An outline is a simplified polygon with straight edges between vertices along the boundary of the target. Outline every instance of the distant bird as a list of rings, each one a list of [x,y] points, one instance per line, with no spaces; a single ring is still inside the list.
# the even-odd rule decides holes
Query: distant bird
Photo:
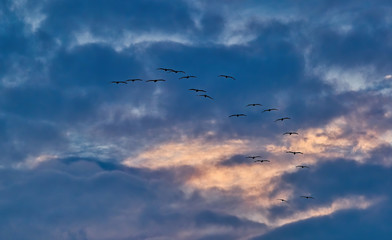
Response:
[[[283,118],[276,119],[275,122],[280,121],[291,119],[292,118],[287,117],[283,117]]]
[[[207,92],[205,90],[197,89],[191,88],[193,89],[189,89],[189,90],[194,91],[197,93],[198,92]]]
[[[279,200],[282,202],[287,202],[287,200],[283,199],[276,199]]]
[[[268,108],[270,109],[266,109],[261,112],[269,112],[274,111],[279,109],[273,108]]]
[[[262,104],[260,104],[256,103],[256,105],[254,102],[253,104],[249,104],[245,107],[254,106],[262,106]]]
[[[167,80],[161,79],[154,79],[152,80],[148,80],[145,82],[155,82],[153,83],[159,82],[163,82]]]
[[[261,157],[262,156],[248,156],[245,158],[249,158],[253,159]]]
[[[286,132],[282,135],[291,135],[295,134],[298,135],[298,133],[296,132]]]
[[[122,83],[123,84],[127,84],[127,82],[125,81],[112,81],[111,83],[119,84]]]
[[[299,168],[303,168],[301,169],[306,168],[310,168],[307,166],[303,165],[299,165],[295,167]]]
[[[185,79],[194,78],[198,78],[195,76],[187,75],[189,76],[185,76],[178,78],[181,79]]]
[[[128,79],[126,80],[127,82],[132,81],[133,82],[138,81],[142,81],[142,79]]]
[[[157,68],[157,70],[161,70],[166,72],[167,71],[171,71],[174,69],[164,68]]]
[[[231,76],[227,75],[220,75],[217,77],[223,77],[227,79],[230,78],[234,80],[235,80],[235,78]]]
[[[314,197],[308,196],[300,196],[300,197],[308,199],[314,199]]]
[[[205,94],[203,95],[199,95],[197,96],[201,96],[205,98],[213,99],[213,98]]]
[[[185,72],[184,71],[180,71],[171,69],[169,69],[170,72],[177,73],[184,73],[185,75]]]
[[[261,160],[256,160],[253,162],[261,162],[259,163],[267,162],[271,162],[269,160],[263,159]]]
[[[246,116],[248,115],[242,114],[233,114],[228,117],[235,117]]]
[[[304,154],[302,152],[296,151],[288,151],[285,153],[290,153],[294,155],[299,154]]]

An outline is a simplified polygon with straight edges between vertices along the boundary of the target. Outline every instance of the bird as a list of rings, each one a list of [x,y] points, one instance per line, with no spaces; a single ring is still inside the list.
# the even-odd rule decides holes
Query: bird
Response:
[[[195,89],[193,88],[188,90],[195,91],[196,93],[199,92],[207,92],[205,90],[199,89]]]
[[[185,79],[194,78],[198,78],[196,76],[188,75],[189,76],[185,76],[178,78],[181,79]]]
[[[268,108],[270,109],[266,109],[261,112],[270,112],[275,110],[279,110],[275,108]]]
[[[282,118],[276,119],[275,122],[280,121],[281,121],[288,119],[292,119],[288,117],[284,117]]]
[[[308,199],[314,199],[314,197],[308,196],[300,196],[300,197]]]
[[[138,81],[142,81],[142,79],[128,79],[126,80],[127,82],[132,81],[133,82]]]
[[[310,168],[308,166],[302,165],[299,165],[295,167],[299,168]]]
[[[145,82],[155,82],[155,83],[160,81],[164,82],[162,81],[167,81],[163,79],[154,79],[152,80],[148,80]]]
[[[259,163],[267,162],[271,162],[269,160],[263,159],[261,160],[256,160],[253,162],[261,162]]]
[[[231,79],[235,80],[235,78],[231,76],[227,75],[220,75],[217,77],[223,77],[227,79],[227,78],[231,78]]]
[[[174,69],[164,68],[157,68],[157,70],[161,70],[166,72],[167,71],[171,71]]]
[[[276,199],[279,200],[282,202],[287,202],[287,200],[283,199]]]
[[[203,95],[197,95],[199,96],[203,96],[201,97],[208,98],[213,99],[213,98],[205,94]]]
[[[242,114],[233,114],[228,117],[235,117],[246,116],[248,115]]]
[[[296,132],[286,132],[282,135],[290,135],[294,134],[298,135],[298,133]]]
[[[185,72],[184,71],[180,71],[171,69],[169,69],[170,72],[177,73],[184,73],[185,75]]]
[[[125,81],[112,81],[112,83],[118,84],[123,83],[123,84],[127,84],[127,82]]]
[[[253,159],[261,157],[262,156],[248,156],[245,158],[249,158]]]
[[[245,107],[254,106],[262,106],[262,104],[254,103],[253,104],[249,104]]]
[[[304,154],[302,152],[296,151],[288,151],[285,153],[292,153],[293,155],[300,154]]]

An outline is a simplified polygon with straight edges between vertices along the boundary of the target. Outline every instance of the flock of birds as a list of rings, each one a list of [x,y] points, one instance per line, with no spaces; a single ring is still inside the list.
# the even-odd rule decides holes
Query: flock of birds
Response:
[[[206,90],[194,88],[187,89],[196,93],[204,93],[204,94],[199,94],[198,96],[213,100],[214,98],[206,94],[208,92]],[[113,81],[110,83],[117,84],[127,84],[130,82],[141,82],[144,80],[136,77],[131,79],[127,79],[123,81]],[[247,156],[246,158],[252,159],[256,163],[268,163],[271,161],[267,159],[258,159],[262,156]],[[171,69],[172,68],[157,68],[157,70],[162,71],[169,73],[173,73],[177,74],[179,73],[186,74],[184,71]],[[160,78],[158,79],[153,79],[145,80],[145,82],[151,82],[155,83],[160,82],[165,82],[165,79]],[[237,80],[233,76],[220,74],[218,77],[228,79]],[[246,107],[260,107],[264,105],[258,103],[251,103],[246,105]],[[227,117],[246,117],[247,115],[242,113],[233,114]],[[178,78],[180,79],[184,79],[197,78],[197,76],[191,75],[186,75]],[[278,108],[267,108],[262,111],[262,113],[274,111],[278,111]],[[299,132],[289,131],[282,134],[284,135],[299,135]],[[304,154],[299,151],[286,151],[286,153],[295,155],[300,154]],[[274,122],[289,120],[292,118],[288,117],[283,117],[275,120]],[[299,197],[306,199],[314,199],[314,197],[307,195],[302,195]],[[306,165],[297,165],[296,168],[300,168],[302,169],[307,168],[311,168]],[[283,202],[287,202],[287,200],[283,198],[280,198],[276,200]]]

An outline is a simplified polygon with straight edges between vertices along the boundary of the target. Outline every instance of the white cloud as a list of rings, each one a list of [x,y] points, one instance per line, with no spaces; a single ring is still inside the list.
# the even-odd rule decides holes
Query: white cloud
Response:
[[[142,32],[138,33],[130,31],[126,31],[119,36],[111,37],[113,36],[97,36],[87,30],[75,33],[74,35],[75,41],[70,47],[72,48],[78,46],[95,43],[105,44],[110,46],[118,52],[120,52],[127,48],[140,44],[148,44],[162,42],[170,42],[177,43],[185,45],[191,45],[194,43],[184,34],[173,34],[161,32]]]

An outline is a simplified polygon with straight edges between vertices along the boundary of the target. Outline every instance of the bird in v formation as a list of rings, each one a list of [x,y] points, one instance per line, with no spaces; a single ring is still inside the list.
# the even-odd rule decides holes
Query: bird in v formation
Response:
[[[253,162],[260,162],[261,163],[265,162],[269,162],[271,161],[266,159],[262,159],[260,160],[256,160]]]
[[[248,116],[245,114],[233,114],[228,117],[235,117]]]
[[[301,169],[306,168],[311,168],[309,166],[303,165],[297,165],[296,168],[303,168]]]
[[[128,79],[124,81],[112,81],[112,83],[119,84],[126,84],[129,82],[143,81],[144,80],[137,78],[133,78],[135,79]],[[163,70],[161,71],[176,73],[181,73],[185,74],[185,72],[184,71],[176,70],[168,68],[158,68],[158,70]],[[163,82],[167,80],[162,79],[151,79],[153,80],[148,80],[145,82]],[[235,78],[231,76],[222,74],[217,77],[222,77],[227,79],[231,79],[235,80]],[[262,106],[262,104],[256,103],[250,103],[252,104],[247,104],[246,107],[249,107]],[[206,91],[201,89],[191,88],[190,91],[192,91],[197,92],[195,93],[201,92],[205,93]],[[197,77],[192,75],[188,75],[186,76],[181,77],[178,79],[184,79],[195,78]],[[266,112],[276,111],[279,109],[274,108],[270,108],[262,111],[263,113]],[[302,152],[294,151],[288,151],[285,153],[290,153],[294,155],[299,154],[303,154]],[[255,162],[259,162],[261,163],[266,162],[270,162],[269,160],[265,159],[260,159],[253,161]],[[228,117],[237,117],[246,116],[246,114],[233,114]],[[277,119],[274,121],[282,121],[290,119],[292,119],[288,117],[285,117]],[[296,132],[286,132],[282,135],[290,135],[290,136],[294,134],[298,135],[298,133]],[[204,94],[200,95],[197,95],[206,98],[213,99],[211,96]],[[313,197],[309,196],[299,196],[302,198],[310,199],[314,199]],[[302,165],[298,165],[297,168],[309,168],[308,166]],[[250,158],[255,159],[261,157],[259,156],[249,156],[246,158]],[[282,202],[287,202],[287,200],[280,198],[279,200]]]

